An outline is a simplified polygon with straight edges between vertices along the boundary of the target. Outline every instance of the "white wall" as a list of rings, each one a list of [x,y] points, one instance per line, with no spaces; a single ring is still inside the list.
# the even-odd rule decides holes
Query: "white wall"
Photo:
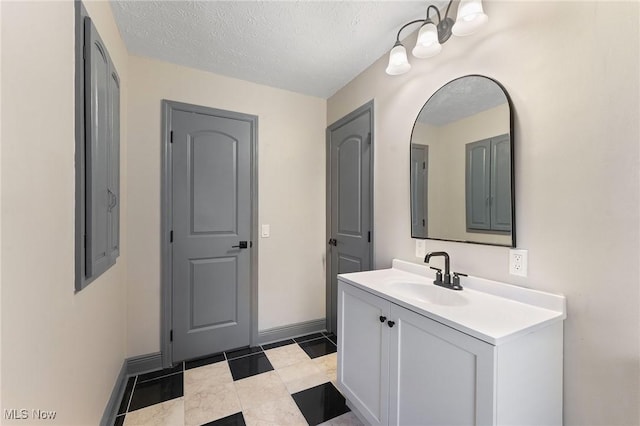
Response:
[[[387,60],[385,56],[328,100],[328,122],[333,122],[371,98],[375,98],[376,126],[375,157],[375,267],[388,267],[393,257],[414,261],[414,243],[410,238],[408,160],[409,139],[413,122],[427,98],[446,82],[466,74],[482,74],[499,80],[512,97],[515,111],[515,160],[517,235],[518,246],[529,250],[529,278],[519,278],[508,275],[508,248],[428,241],[428,250],[444,249],[451,254],[453,270],[567,295],[569,315],[565,325],[564,399],[566,425],[630,425],[639,423],[640,380],[639,249],[640,202],[639,155],[639,3],[633,2],[484,2],[490,24],[480,33],[464,38],[451,37],[438,57],[426,60],[410,59],[414,68],[406,75],[391,78],[384,73]]]
[[[127,254],[126,223],[121,230],[121,255],[116,265],[78,294],[74,294],[74,203],[75,197],[74,148],[74,3],[67,2],[2,2],[2,143],[1,148],[2,252],[2,409],[40,409],[57,411],[57,419],[46,424],[77,425],[99,424],[125,355],[124,273]],[[108,2],[88,2],[86,6],[107,46],[121,78],[122,116],[126,128],[127,71],[126,50],[120,38]],[[126,164],[127,139],[124,130],[121,135],[121,160]],[[126,195],[126,168],[122,167],[121,192]],[[32,419],[12,422],[16,424],[34,424]]]
[[[2,150],[0,149],[0,336],[1,338],[2,322],[2,297],[1,299],[2,291],[2,243],[1,245],[2,237],[2,183]],[[2,87],[2,32],[0,28],[0,147],[2,146]],[[0,408],[2,408],[2,340],[0,337]],[[2,21],[2,5],[0,2],[0,24]],[[2,420],[0,420],[0,424],[2,424]]]
[[[130,81],[129,162],[129,212],[127,220],[129,229],[128,290],[128,357],[160,351],[160,222],[161,100],[166,99],[250,114],[258,115],[259,223],[271,224],[271,237],[259,240],[259,331],[325,317],[324,254],[325,250],[325,150],[326,106],[325,100],[131,55],[129,62]]]

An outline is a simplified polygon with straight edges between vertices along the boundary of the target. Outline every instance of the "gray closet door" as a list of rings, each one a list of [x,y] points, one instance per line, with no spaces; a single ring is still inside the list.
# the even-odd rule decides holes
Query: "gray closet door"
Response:
[[[371,113],[369,110],[330,132],[331,216],[331,238],[336,241],[334,246],[330,246],[331,266],[331,316],[328,327],[334,331],[337,323],[337,274],[363,271],[371,269],[370,249],[371,231],[370,197],[371,137]]]
[[[510,141],[508,135],[502,135],[491,139],[491,225],[493,230],[502,231],[511,231],[512,214],[511,209],[511,162]]]
[[[85,78],[89,88],[85,92],[85,100],[86,110],[90,118],[86,127],[86,223],[87,232],[86,249],[86,276],[93,277],[100,275],[112,264],[109,254],[109,247],[110,219],[109,208],[111,201],[108,190],[109,178],[109,139],[111,135],[109,130],[111,113],[109,102],[110,61],[107,51],[94,26],[89,18],[85,18]]]
[[[466,223],[468,229],[487,230],[491,229],[490,190],[490,148],[491,146],[490,139],[480,141],[466,144]]]
[[[219,116],[175,110],[170,121],[173,133],[172,154],[173,271],[172,287],[173,362],[194,358],[249,344],[250,340],[251,188],[250,184],[251,170],[250,143],[252,135],[252,126],[250,122]],[[240,248],[241,241],[245,241],[248,248]]]
[[[428,145],[411,144],[411,152],[410,156],[411,166],[411,216],[412,220],[411,227],[411,236],[414,238],[427,238],[427,214],[428,210],[427,203],[428,197],[427,193],[428,187]]]
[[[108,167],[108,199],[109,203],[108,210],[108,239],[109,255],[111,263],[115,263],[116,258],[119,256],[119,241],[120,185],[119,181],[120,169],[120,153],[119,149],[120,131],[120,85],[118,76],[116,72],[112,70],[109,80],[110,108],[110,127]]]

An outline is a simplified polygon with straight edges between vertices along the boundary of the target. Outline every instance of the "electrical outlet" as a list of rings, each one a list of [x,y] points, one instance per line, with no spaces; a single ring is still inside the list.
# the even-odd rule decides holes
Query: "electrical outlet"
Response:
[[[519,250],[511,249],[509,253],[509,273],[512,275],[527,277],[528,261],[528,250]]]
[[[425,257],[426,253],[426,241],[422,239],[416,239],[415,253],[415,257],[423,259]]]

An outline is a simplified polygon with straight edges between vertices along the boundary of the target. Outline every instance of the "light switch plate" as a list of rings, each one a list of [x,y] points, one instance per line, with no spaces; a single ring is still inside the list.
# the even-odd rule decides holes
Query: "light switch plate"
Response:
[[[270,235],[270,225],[268,224],[263,224],[261,227],[261,237],[264,238],[268,238]]]
[[[509,273],[512,275],[527,277],[528,267],[528,250],[521,250],[511,249],[509,253]]]
[[[418,258],[424,258],[426,254],[426,241],[422,239],[416,239],[415,252],[415,256]]]

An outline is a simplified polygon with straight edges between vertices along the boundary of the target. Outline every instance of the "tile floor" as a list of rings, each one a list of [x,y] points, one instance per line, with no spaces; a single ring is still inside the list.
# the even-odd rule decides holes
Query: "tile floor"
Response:
[[[344,398],[335,388],[337,355],[334,334],[316,333],[302,337],[256,347],[244,348],[178,364],[173,368],[144,374],[129,378],[115,422],[115,426],[126,425],[212,426],[219,425],[362,425],[345,404]]]

